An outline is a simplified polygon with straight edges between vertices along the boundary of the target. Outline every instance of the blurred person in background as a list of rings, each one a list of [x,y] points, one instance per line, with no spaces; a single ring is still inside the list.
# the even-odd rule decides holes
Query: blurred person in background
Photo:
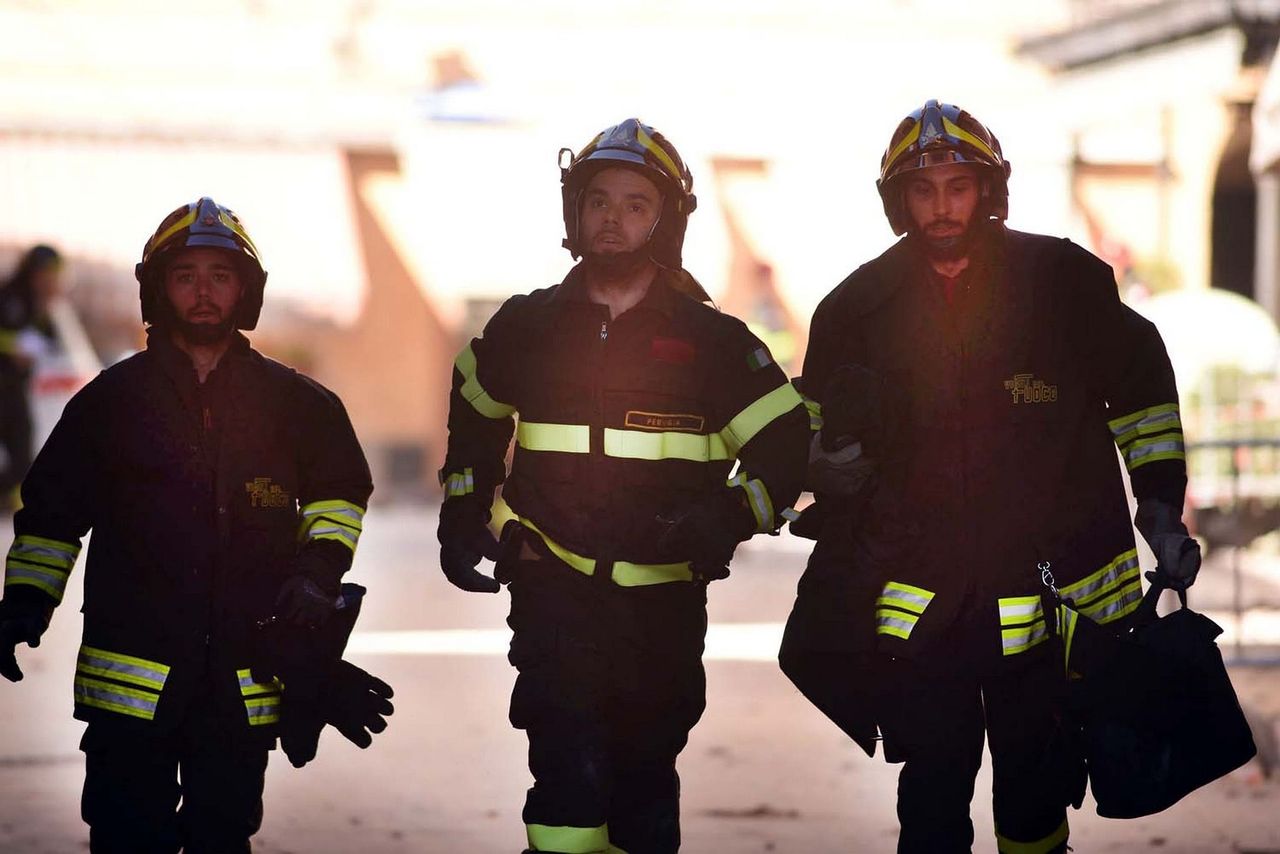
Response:
[[[18,487],[30,466],[33,449],[33,422],[30,395],[30,382],[38,361],[56,345],[56,334],[48,312],[49,304],[58,293],[63,263],[60,254],[50,246],[41,244],[31,248],[21,258],[13,274],[0,290],[0,513],[16,509]]]
[[[278,731],[319,711],[305,704],[340,667],[324,626],[336,623],[341,578],[352,563],[371,486],[368,466],[341,402],[321,385],[255,352],[241,331],[256,327],[267,277],[253,242],[235,214],[206,197],[170,213],[148,241],[136,269],[147,348],[103,372],[72,398],[23,483],[0,603],[0,673],[13,682],[23,678],[13,653],[18,642],[36,646],[62,596],[87,531],[93,530],[84,583],[84,630],[74,678],[75,717],[88,723],[80,746],[87,756],[82,808],[94,854],[246,853],[261,821],[264,771]],[[386,686],[343,670],[346,700],[389,711]],[[290,638],[304,649],[284,668],[281,648],[264,640]],[[280,625],[296,626],[292,635],[281,635]],[[325,684],[330,700],[343,691]]]
[[[441,478],[446,492],[438,529],[443,573],[462,590],[493,593],[506,581],[511,597],[511,663],[519,670],[510,705],[510,722],[527,733],[533,784],[522,811],[530,851],[659,854],[679,849],[679,783],[675,762],[705,706],[704,646],[707,584],[727,576],[735,547],[756,532],[775,532],[800,489],[809,430],[802,401],[761,342],[738,320],[714,310],[702,288],[683,268],[681,251],[688,217],[696,205],[691,176],[671,142],[633,117],[603,131],[576,154],[562,149],[562,196],[567,248],[580,261],[560,284],[509,299],[456,359],[450,403],[448,452]],[[488,527],[495,489],[503,483],[503,498],[515,515],[497,543]],[[476,569],[481,556],[498,559],[494,579]],[[517,446],[509,475],[503,462],[514,430]]]
[[[897,244],[844,279],[815,310],[800,386],[819,427],[809,485],[819,496],[797,527],[818,539],[791,619],[818,627],[844,625],[850,650],[869,652],[872,668],[810,672],[784,654],[784,668],[818,686],[805,691],[834,718],[862,715],[849,729],[870,754],[878,724],[887,761],[904,764],[898,782],[899,852],[969,852],[975,839],[969,809],[986,739],[992,756],[995,835],[1000,852],[1051,854],[1068,850],[1067,805],[1081,803],[1085,782],[1083,762],[1063,718],[1071,623],[1044,595],[1050,585],[1088,619],[1111,624],[1136,609],[1143,594],[1118,447],[1137,499],[1136,525],[1177,587],[1194,582],[1200,555],[1181,520],[1187,474],[1177,394],[1168,357],[1155,327],[1121,305],[1110,267],[1067,240],[1007,230],[1009,166],[994,135],[966,110],[932,100],[900,122],[884,154],[877,184]],[[832,687],[856,679],[857,686],[838,696]]]

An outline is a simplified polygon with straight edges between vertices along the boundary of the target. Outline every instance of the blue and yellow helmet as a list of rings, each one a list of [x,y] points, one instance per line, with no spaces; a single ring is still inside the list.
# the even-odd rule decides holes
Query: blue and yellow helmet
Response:
[[[238,216],[231,210],[216,203],[212,198],[202,197],[194,203],[183,205],[168,215],[145,244],[141,260],[135,267],[135,276],[139,283],[143,323],[153,324],[165,318],[161,306],[165,259],[173,252],[186,247],[207,247],[225,250],[233,254],[240,268],[244,291],[236,310],[236,328],[250,330],[255,327],[260,313],[267,276],[256,247]]]
[[[885,213],[896,236],[903,234],[911,226],[902,195],[902,177],[915,171],[947,163],[969,163],[980,167],[983,179],[983,209],[986,219],[1005,220],[1008,214],[1008,180],[1012,166],[1003,156],[998,139],[988,128],[962,108],[933,99],[901,120],[882,157],[877,187],[881,195]]]
[[[692,191],[693,181],[691,174],[673,145],[661,134],[636,118],[628,118],[598,134],[574,156],[572,149],[561,149],[560,154],[563,209],[566,233],[563,244],[576,259],[582,255],[579,239],[579,217],[582,194],[593,175],[605,168],[619,166],[633,169],[653,181],[663,195],[663,207],[658,224],[650,241],[651,257],[660,265],[675,270],[681,269],[683,241],[689,214],[696,210],[697,200]]]

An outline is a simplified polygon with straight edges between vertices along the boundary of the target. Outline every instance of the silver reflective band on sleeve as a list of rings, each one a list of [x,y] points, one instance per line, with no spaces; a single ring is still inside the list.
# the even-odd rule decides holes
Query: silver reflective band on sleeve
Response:
[[[472,494],[475,490],[473,469],[469,467],[460,472],[451,473],[445,480],[444,489],[446,497],[454,497]]]
[[[1178,404],[1164,404],[1134,412],[1129,415],[1110,420],[1108,425],[1112,432],[1116,444],[1123,447],[1140,436],[1169,431],[1181,431],[1180,410]]]
[[[756,532],[770,532],[776,529],[775,516],[771,499],[765,486],[760,480],[750,478],[746,472],[741,472],[727,481],[729,487],[742,488],[746,494],[754,517],[756,521]]]
[[[798,519],[799,519],[801,514],[791,507],[785,507],[780,514],[787,522],[793,522]]]
[[[1183,435],[1179,433],[1163,434],[1154,438],[1137,440],[1127,447],[1123,452],[1127,468],[1131,471],[1151,462],[1162,460],[1185,460],[1185,448]]]
[[[502,403],[492,398],[479,382],[477,376],[477,361],[472,347],[469,343],[455,360],[455,366],[463,378],[463,383],[460,390],[461,395],[479,413],[485,417],[496,420],[509,417],[517,411],[514,406]]]
[[[74,685],[75,700],[77,704],[93,708],[97,708],[147,720],[154,719],[159,698],[158,694],[114,684],[84,676],[76,675]]]
[[[1012,597],[998,599],[998,606],[1001,625],[1013,625],[1030,622],[1035,619],[1042,617],[1042,607],[1040,597],[1036,596],[1028,596],[1024,597]]]
[[[354,553],[360,536],[365,509],[353,503],[343,500],[333,499],[312,502],[303,506],[301,510],[302,519],[299,534],[300,541],[333,540],[341,543]]]
[[[118,654],[87,645],[81,645],[76,668],[77,672],[141,686],[157,692],[162,691],[170,671],[169,666],[137,657]]]
[[[67,542],[29,535],[19,535],[10,547],[6,561],[5,586],[18,585],[34,586],[50,595],[57,602],[61,602],[70,573],[80,552],[80,542]]]
[[[283,684],[274,676],[270,682],[255,682],[249,669],[242,669],[237,671],[237,677],[242,696],[248,697],[280,692]]]
[[[1131,612],[1136,606],[1141,597],[1140,568],[1136,549],[1130,549],[1121,553],[1106,565],[1077,582],[1062,586],[1059,590],[1060,597],[1072,600],[1080,612],[1100,623],[1111,622]]]

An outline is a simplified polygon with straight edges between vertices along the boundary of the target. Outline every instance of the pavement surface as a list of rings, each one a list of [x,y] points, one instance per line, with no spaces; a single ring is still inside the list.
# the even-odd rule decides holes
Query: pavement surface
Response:
[[[465,595],[446,584],[436,567],[435,514],[429,507],[389,507],[370,512],[352,578],[370,587],[350,658],[395,685],[397,710],[387,731],[364,753],[327,731],[317,760],[299,772],[274,753],[268,773],[265,825],[254,841],[258,854],[399,854],[410,852],[518,852],[524,846],[520,810],[528,778],[523,734],[510,728],[505,716],[513,672],[504,660],[506,596]],[[805,542],[785,537],[759,538],[741,549],[731,578],[711,587],[707,710],[682,757],[684,847],[686,852],[893,852],[897,829],[894,806],[897,767],[868,758],[801,698],[772,661],[807,551]],[[1224,635],[1233,680],[1267,757],[1202,789],[1158,816],[1132,821],[1101,820],[1089,801],[1071,816],[1073,850],[1080,852],[1227,852],[1280,854],[1280,770],[1273,774],[1280,707],[1280,635],[1269,637],[1280,605],[1280,559],[1260,553],[1210,555],[1191,601],[1234,632],[1235,571],[1241,575],[1240,600],[1249,608],[1241,646]],[[18,685],[0,684],[0,854],[62,854],[87,851],[87,833],[77,814],[84,762],[76,746],[83,726],[70,717],[72,676],[79,633],[80,586],[75,580],[40,649],[18,651],[28,678]],[[984,769],[972,807],[980,852],[993,852],[988,775]]]

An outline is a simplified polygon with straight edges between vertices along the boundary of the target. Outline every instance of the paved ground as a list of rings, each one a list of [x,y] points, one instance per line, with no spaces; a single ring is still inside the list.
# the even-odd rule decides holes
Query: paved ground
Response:
[[[389,731],[366,753],[327,733],[318,761],[299,772],[275,756],[269,772],[266,821],[254,850],[269,853],[519,852],[523,842],[519,811],[527,778],[523,736],[506,724],[506,706],[512,675],[503,658],[505,596],[464,595],[445,584],[435,567],[434,518],[427,509],[396,508],[371,512],[355,573],[370,589],[353,658],[397,686],[397,711]],[[753,543],[742,551],[732,578],[712,588],[708,710],[681,759],[685,852],[891,852],[896,832],[893,804],[896,768],[868,759],[805,703],[769,660],[803,565],[802,545],[783,538]],[[87,848],[77,811],[83,759],[76,749],[81,726],[70,718],[70,685],[78,633],[78,587],[73,587],[42,648],[19,653],[29,677],[19,685],[0,684],[0,853],[19,854],[78,852]],[[1089,804],[1072,816],[1073,846],[1077,852],[1280,852],[1280,780],[1265,777],[1256,762],[1153,818],[1129,822],[1099,820]],[[1280,666],[1239,665],[1231,669],[1238,691],[1269,738],[1280,715]],[[1217,611],[1232,602],[1228,553],[1213,556],[1197,591],[1196,606]],[[1265,586],[1280,581],[1274,562],[1251,554],[1244,569],[1252,605],[1280,603],[1280,593]],[[989,800],[980,794],[973,808],[981,852],[991,852]],[[1274,657],[1270,649],[1244,648],[1255,659]],[[990,791],[985,775],[978,792]]]

